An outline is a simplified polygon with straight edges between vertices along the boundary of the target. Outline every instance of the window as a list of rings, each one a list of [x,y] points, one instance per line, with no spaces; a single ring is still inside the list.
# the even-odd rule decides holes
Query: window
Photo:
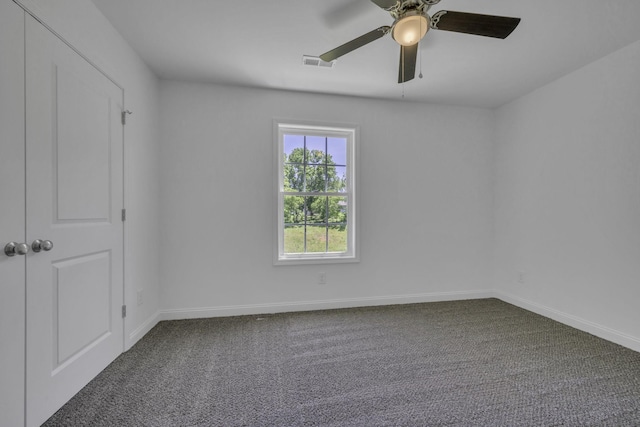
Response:
[[[278,194],[277,215],[277,251],[275,264],[345,262],[354,262],[358,260],[356,254],[356,199],[355,195],[356,159],[356,127],[344,127],[309,125],[275,122],[277,145],[277,190]]]

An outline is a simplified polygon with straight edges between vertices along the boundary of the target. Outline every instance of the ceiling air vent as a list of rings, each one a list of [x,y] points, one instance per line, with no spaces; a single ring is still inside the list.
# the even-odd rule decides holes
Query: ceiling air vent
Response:
[[[324,68],[333,68],[335,64],[336,60],[328,62],[322,60],[318,57],[303,55],[303,65]]]

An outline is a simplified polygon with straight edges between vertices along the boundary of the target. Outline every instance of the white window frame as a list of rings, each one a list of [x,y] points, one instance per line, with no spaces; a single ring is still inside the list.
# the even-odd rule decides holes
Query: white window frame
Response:
[[[274,160],[275,184],[277,196],[276,213],[277,222],[275,238],[274,265],[324,264],[337,263],[359,262],[357,237],[358,233],[356,184],[357,184],[358,143],[359,127],[355,125],[315,123],[286,120],[274,120],[274,141],[275,151]],[[294,134],[312,136],[324,136],[344,137],[347,141],[347,187],[345,192],[337,193],[321,193],[327,195],[343,196],[347,198],[347,250],[343,252],[313,253],[284,253],[284,165],[282,153],[284,152],[284,134]],[[308,193],[296,192],[296,195],[316,195],[319,193]]]

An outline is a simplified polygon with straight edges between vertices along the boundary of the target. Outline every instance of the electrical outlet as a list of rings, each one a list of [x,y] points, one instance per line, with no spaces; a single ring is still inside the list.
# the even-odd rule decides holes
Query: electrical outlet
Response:
[[[518,275],[517,280],[519,284],[525,284],[525,273],[521,271],[517,273],[519,274]]]
[[[324,285],[322,284],[326,284],[326,273],[324,272],[320,272],[317,277],[318,283],[319,284]]]
[[[139,306],[143,304],[143,290],[138,290],[137,293],[137,305]]]

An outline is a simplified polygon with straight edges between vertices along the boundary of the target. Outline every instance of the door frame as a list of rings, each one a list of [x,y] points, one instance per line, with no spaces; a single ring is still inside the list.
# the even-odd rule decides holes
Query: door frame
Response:
[[[24,36],[25,14],[21,8],[9,2],[2,2],[0,6],[0,54],[5,62],[0,69],[0,127],[2,131],[0,142],[2,154],[0,161],[0,190],[3,206],[0,222],[0,283],[0,383],[0,425],[24,426],[26,405],[25,398],[26,341],[26,256],[7,257],[4,252],[5,245],[11,241],[18,243],[26,243],[26,228],[25,191],[26,185],[25,166],[25,103],[24,92],[25,68]]]

